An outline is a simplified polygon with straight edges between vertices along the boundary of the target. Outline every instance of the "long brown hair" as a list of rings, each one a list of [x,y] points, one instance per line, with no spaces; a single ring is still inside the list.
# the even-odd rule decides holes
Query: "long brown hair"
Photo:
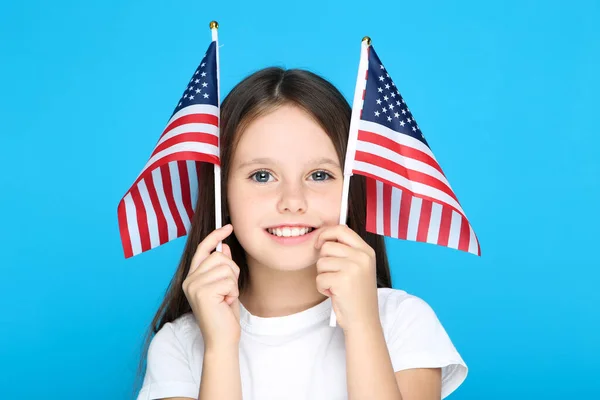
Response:
[[[270,112],[283,105],[290,104],[301,108],[314,118],[329,136],[343,165],[345,158],[351,112],[351,107],[341,93],[328,81],[309,71],[297,69],[286,70],[273,67],[260,70],[249,76],[236,85],[222,102],[220,123],[222,188],[222,216],[224,224],[229,222],[227,212],[227,178],[232,155],[241,134],[251,121],[260,116]],[[192,311],[182,287],[198,244],[215,228],[214,181],[213,164],[203,163],[200,168],[200,188],[191,227],[179,265],[167,289],[165,297],[149,327],[143,347],[137,378],[140,379],[151,338],[166,324]],[[366,202],[364,177],[355,174],[350,181],[347,225],[356,232],[376,251],[376,263],[377,287],[392,287],[391,279],[385,245],[383,237],[366,231]],[[224,242],[230,246],[233,259],[240,268],[238,283],[240,293],[248,286],[249,274],[244,251],[233,232]]]

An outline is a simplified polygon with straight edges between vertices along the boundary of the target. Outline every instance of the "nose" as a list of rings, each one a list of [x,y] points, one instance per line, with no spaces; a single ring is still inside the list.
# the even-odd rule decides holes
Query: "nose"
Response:
[[[288,183],[284,183],[280,186],[281,192],[278,204],[278,211],[282,213],[306,213],[307,205],[304,186],[301,183],[289,182]]]

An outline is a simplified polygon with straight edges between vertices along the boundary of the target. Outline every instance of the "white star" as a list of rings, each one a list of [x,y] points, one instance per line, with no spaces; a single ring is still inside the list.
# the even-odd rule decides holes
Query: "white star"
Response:
[[[381,100],[379,99],[377,99],[376,102],[377,104],[381,104]]]
[[[400,101],[396,101],[396,103],[399,107],[401,105]]]
[[[385,86],[386,89],[389,89],[390,87],[389,83],[388,85],[387,83]]]
[[[190,95],[189,99],[192,100],[194,99],[194,96],[192,95]]]
[[[380,81],[384,81],[385,78],[382,76],[380,76],[379,79]]]
[[[416,131],[416,129],[413,125],[412,130],[415,131]]]
[[[181,106],[182,104],[182,102],[180,102],[178,106]]]
[[[390,77],[388,73],[386,73],[386,77],[390,78],[388,77]]]
[[[194,83],[197,83],[195,84],[199,83],[200,80],[198,79],[196,79]]]
[[[389,109],[393,110],[395,106],[392,104],[390,104],[388,105]]]
[[[382,88],[378,88],[378,92],[382,93],[383,91],[383,89]]]
[[[395,84],[392,80],[392,86],[395,86]]]
[[[208,98],[209,96],[206,92],[204,95],[204,98]]]
[[[408,118],[407,121],[409,123],[412,121],[411,118]]]
[[[402,127],[406,124],[405,123],[404,121],[401,121],[400,124]]]
[[[193,91],[194,89],[194,87],[192,86],[190,87],[188,87],[189,92],[190,91]]]
[[[197,92],[195,93],[199,93],[202,91],[199,89],[194,90]]]
[[[384,96],[384,99],[386,102],[390,99],[386,96],[388,95]]]
[[[188,95],[186,94],[185,93],[184,98],[187,98]]]
[[[202,72],[201,76],[204,77],[207,75],[205,72]]]
[[[203,82],[202,86],[205,87],[207,87],[209,85],[205,82]]]
[[[387,113],[387,109],[384,107],[382,110],[382,112]]]
[[[396,94],[392,92],[391,95],[394,99],[396,96]]]
[[[404,99],[401,99],[401,101],[404,105],[405,102]],[[399,96],[399,93],[398,94]]]
[[[383,65],[380,65],[380,69],[385,69]]]
[[[377,111],[375,111],[374,115],[375,113],[375,117],[376,115],[377,117],[381,114]]]
[[[395,112],[394,115],[395,118],[399,118],[399,113],[397,112]]]
[[[406,114],[406,110],[404,109],[401,110],[401,111],[404,116]]]
[[[197,75],[199,72],[200,71],[196,71],[194,75]]]
[[[202,63],[201,66],[202,69],[206,64],[207,63]]]
[[[388,118],[387,116],[388,121],[392,121],[392,118],[388,116]]]

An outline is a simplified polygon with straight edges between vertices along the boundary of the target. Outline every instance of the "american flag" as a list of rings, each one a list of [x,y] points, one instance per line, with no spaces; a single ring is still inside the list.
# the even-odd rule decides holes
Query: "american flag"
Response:
[[[481,255],[479,242],[462,209],[457,198],[406,103],[373,47],[368,46],[368,66],[364,79],[363,105],[358,126],[358,135],[352,172],[367,177],[367,231],[400,239],[430,243]]]
[[[118,205],[118,217],[121,240],[126,259],[187,234],[190,227],[198,192],[200,175],[199,170],[201,161],[219,165],[219,114],[217,50],[216,41],[213,41],[185,89],[150,157],[142,171]]]

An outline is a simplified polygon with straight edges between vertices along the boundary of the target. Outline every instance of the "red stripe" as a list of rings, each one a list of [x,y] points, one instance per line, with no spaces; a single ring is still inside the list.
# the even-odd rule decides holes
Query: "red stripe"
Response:
[[[428,154],[422,151],[406,145],[404,145],[392,140],[387,137],[377,133],[361,130],[358,131],[358,140],[363,142],[372,143],[393,151],[401,156],[417,160],[426,164],[437,170],[445,177],[443,172],[437,161]]]
[[[470,231],[468,222],[462,215],[461,218],[461,227],[459,241],[458,249],[464,251],[468,252],[469,247],[470,243]]]
[[[418,229],[417,234],[416,241],[421,242],[427,242],[427,238],[429,230],[432,206],[432,202],[430,201],[423,200],[422,203],[420,216]]]
[[[368,80],[368,71],[369,73],[368,67],[365,73],[365,80]]]
[[[365,99],[366,91],[366,90],[367,89],[363,90],[362,99],[363,101]]]
[[[187,160],[191,160],[201,162],[207,162],[219,165],[219,158],[213,155],[191,151],[180,151],[161,158],[156,161],[152,164],[145,168],[141,175],[137,178],[132,187],[134,186],[142,179],[150,173],[155,169],[169,163],[173,161]]]
[[[173,188],[171,179],[170,174],[170,169],[168,163],[167,165],[161,166],[160,170],[163,182],[163,186],[170,212],[175,222],[177,230],[176,236],[180,237],[186,234],[186,230],[183,222],[176,205],[173,195]]]
[[[376,224],[377,212],[376,182],[375,180],[368,178],[366,180],[367,211],[366,226],[366,230],[372,233],[377,234]]]
[[[403,191],[401,197],[400,211],[399,220],[398,233],[398,237],[405,240],[407,239],[408,229],[412,200],[412,197],[409,192]]]
[[[421,183],[439,190],[445,193],[459,203],[455,195],[449,187],[443,182],[425,173],[410,169],[407,168],[390,160],[380,156],[362,151],[357,150],[355,154],[355,160],[358,161],[367,163],[387,170],[398,175],[402,176],[410,181]]]
[[[391,236],[391,207],[392,187],[388,185],[383,185],[383,231],[385,236]]]
[[[451,209],[464,216],[461,211],[460,211],[453,206],[445,202],[435,198],[428,196],[420,194],[416,194],[409,189],[396,183],[392,182],[370,173],[362,171],[357,170],[353,170],[353,173],[361,175],[384,183],[385,184],[393,186],[405,192],[409,192],[412,196],[431,201],[435,203]]]
[[[179,176],[181,184],[182,196],[182,201],[188,215],[189,220],[191,221],[193,216],[194,211],[192,205],[191,192],[190,187],[189,174],[187,168],[187,161],[178,161],[177,164],[179,172]]]
[[[437,244],[443,246],[448,246],[450,231],[452,216],[452,210],[443,206],[442,211],[440,225],[439,235]]]
[[[129,258],[133,256],[131,241],[128,228],[126,213],[125,201],[123,197],[118,206],[118,216],[120,235],[125,258]]]
[[[140,239],[142,252],[149,250],[151,246],[147,221],[147,214],[142,201],[137,184],[130,192],[136,209],[136,217],[138,225],[138,231]]]
[[[159,201],[155,186],[153,180],[153,176],[149,176],[145,181],[148,191],[151,202],[157,218],[159,241],[160,244],[165,244],[168,240],[168,225]]]
[[[190,142],[204,143],[218,147],[218,137],[212,134],[200,132],[186,132],[173,137],[166,140],[156,147],[152,153],[150,158],[160,152],[179,143]]]
[[[218,116],[213,114],[199,113],[197,114],[191,114],[180,117],[173,121],[166,127],[161,135],[161,138],[171,130],[177,127],[185,124],[194,123],[203,123],[218,126]]]

